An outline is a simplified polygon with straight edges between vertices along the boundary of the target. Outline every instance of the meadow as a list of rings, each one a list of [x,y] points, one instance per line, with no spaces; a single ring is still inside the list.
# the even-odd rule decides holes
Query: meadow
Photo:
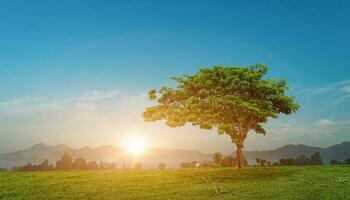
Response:
[[[143,170],[87,171],[60,171],[38,172],[8,172],[0,173],[0,199],[115,199],[155,199],[159,200],[170,199],[243,199],[344,199],[350,199],[350,166],[324,166],[280,167],[249,167],[239,170],[228,168],[171,169],[165,170]]]

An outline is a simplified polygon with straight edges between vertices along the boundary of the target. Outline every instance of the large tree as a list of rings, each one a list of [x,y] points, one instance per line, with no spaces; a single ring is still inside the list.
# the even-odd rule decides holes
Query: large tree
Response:
[[[170,127],[178,127],[190,123],[203,129],[217,129],[219,134],[227,134],[236,145],[237,161],[237,167],[241,169],[243,161],[243,156],[242,151],[247,134],[251,130],[259,134],[266,134],[266,130],[261,125],[267,122],[269,118],[277,118],[279,114],[290,114],[298,109],[299,105],[294,101],[294,97],[286,95],[288,88],[286,81],[282,80],[276,80],[272,78],[263,78],[268,71],[268,67],[264,65],[258,64],[247,67],[234,67],[216,66],[209,68],[200,69],[196,74],[171,78],[179,84],[174,88],[168,87],[164,87],[157,91],[153,89],[149,93],[149,100],[156,100],[156,105],[146,108],[143,114],[146,121],[165,120]]]

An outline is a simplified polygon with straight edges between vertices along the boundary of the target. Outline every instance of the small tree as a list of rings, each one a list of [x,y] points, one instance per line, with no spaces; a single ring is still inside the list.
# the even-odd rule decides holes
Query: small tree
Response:
[[[166,164],[164,163],[159,163],[158,165],[158,169],[161,170],[165,170],[166,168]]]
[[[256,162],[258,166],[259,165],[261,164],[261,159],[260,158],[256,158]]]
[[[149,93],[149,100],[157,100],[157,105],[146,108],[143,116],[146,121],[166,120],[167,125],[171,127],[178,127],[183,126],[188,123],[203,129],[211,129],[216,128],[219,134],[227,134],[236,145],[237,161],[237,167],[241,168],[244,160],[243,155],[244,142],[250,130],[260,134],[267,134],[262,125],[267,122],[269,118],[277,118],[280,113],[285,114],[290,114],[298,109],[299,105],[294,102],[294,98],[285,94],[288,89],[287,82],[283,80],[265,79],[262,77],[268,72],[268,67],[263,65],[258,64],[250,67],[231,67],[215,66],[211,68],[200,69],[196,74],[172,78],[179,83],[176,88],[164,87],[157,91],[152,89]]]
[[[231,167],[235,165],[236,161],[236,159],[234,157],[230,156],[225,156],[222,160],[222,166],[225,167]]]
[[[78,169],[82,170],[87,169],[87,163],[85,159],[78,157],[80,158],[75,159],[75,160],[72,164],[72,168],[74,169]]]
[[[306,165],[310,164],[310,159],[308,158],[304,155],[300,155],[300,156],[296,158],[295,163],[295,165]]]
[[[56,162],[56,168],[59,169],[71,169],[73,160],[72,155],[71,157],[68,153],[64,153],[61,158],[61,159]]]
[[[142,168],[142,163],[137,162],[135,163],[134,164],[134,169],[137,170],[141,170]]]
[[[280,165],[290,166],[295,165],[295,160],[293,158],[289,158],[285,159],[283,158],[279,160]]]
[[[345,164],[350,164],[350,158],[348,158],[345,160]]]
[[[36,165],[32,165],[30,161],[29,163],[28,163],[22,167],[19,167],[19,171],[36,171],[37,170],[37,166]]]
[[[268,162],[264,159],[263,158],[260,162],[260,166],[265,166],[267,163]]]
[[[38,165],[38,170],[43,171],[49,170],[53,169],[52,163],[51,165],[47,159],[45,159],[42,163]]]
[[[323,162],[321,156],[319,152],[314,153],[316,154],[311,155],[311,159],[310,157],[311,163],[313,165],[323,165]]]
[[[107,162],[101,161],[99,167],[99,169],[109,170],[113,170],[116,169],[116,163],[112,162],[113,163],[109,163]]]
[[[331,160],[330,164],[332,165],[336,165],[341,163],[340,162],[336,160]]]
[[[223,157],[223,155],[219,152],[217,152],[213,154],[213,162],[215,167],[217,167],[221,166],[222,161]]]
[[[98,169],[98,165],[96,161],[89,161],[87,164],[87,168],[91,170],[95,170]]]

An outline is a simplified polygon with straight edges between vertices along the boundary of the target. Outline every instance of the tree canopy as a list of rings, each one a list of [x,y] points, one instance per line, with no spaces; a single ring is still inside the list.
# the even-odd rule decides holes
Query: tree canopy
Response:
[[[219,134],[227,134],[237,146],[238,168],[243,160],[241,149],[244,148],[243,143],[249,131],[252,130],[259,134],[266,134],[266,130],[261,125],[267,122],[269,118],[277,118],[279,114],[290,114],[298,109],[299,105],[294,101],[294,97],[286,95],[288,88],[286,81],[263,77],[268,71],[268,66],[258,64],[247,67],[234,67],[216,66],[209,68],[200,69],[196,74],[171,78],[179,84],[175,88],[167,87],[163,87],[157,91],[153,89],[149,93],[149,99],[156,100],[157,104],[147,108],[143,114],[146,121],[165,120],[170,127],[177,127],[182,126],[188,123],[203,129],[211,129],[216,128]]]

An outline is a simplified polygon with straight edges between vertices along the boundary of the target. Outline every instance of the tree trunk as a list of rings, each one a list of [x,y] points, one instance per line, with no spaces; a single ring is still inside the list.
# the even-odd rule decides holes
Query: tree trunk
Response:
[[[242,146],[242,144],[238,143],[236,143],[237,150],[236,151],[236,156],[237,168],[240,169],[242,168],[243,162]]]

